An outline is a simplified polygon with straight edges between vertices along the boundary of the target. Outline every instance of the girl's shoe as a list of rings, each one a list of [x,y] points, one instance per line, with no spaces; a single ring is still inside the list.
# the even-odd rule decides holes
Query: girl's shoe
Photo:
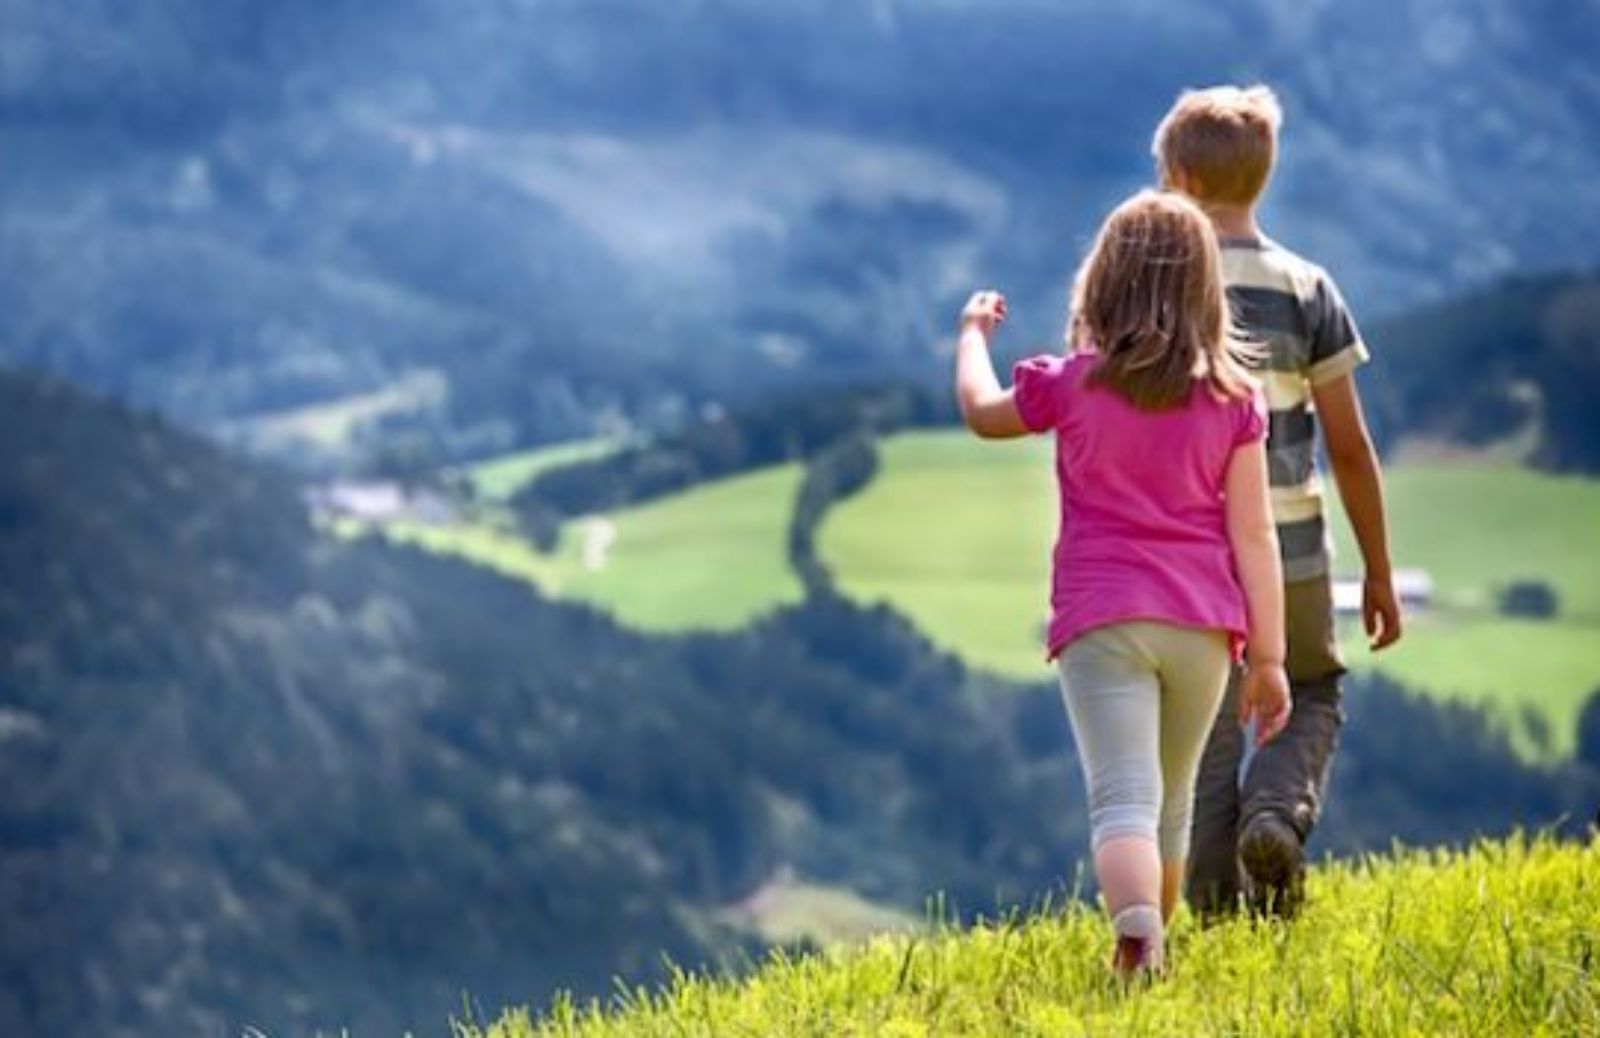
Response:
[[[1155,905],[1136,904],[1125,907],[1115,915],[1112,921],[1116,944],[1111,965],[1113,973],[1123,981],[1150,980],[1159,975],[1164,965],[1164,923],[1159,910]]]
[[[1158,978],[1163,968],[1162,942],[1159,938],[1124,936],[1118,936],[1112,962],[1113,973],[1123,982],[1148,981]]]

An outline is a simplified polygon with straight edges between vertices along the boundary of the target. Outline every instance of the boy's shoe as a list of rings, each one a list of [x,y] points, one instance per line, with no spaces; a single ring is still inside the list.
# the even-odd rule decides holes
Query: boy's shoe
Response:
[[[1248,881],[1250,903],[1253,909],[1263,914],[1291,918],[1298,910],[1304,898],[1304,862],[1303,849],[1298,832],[1283,819],[1264,812],[1255,816],[1246,824],[1239,838],[1239,857]]]

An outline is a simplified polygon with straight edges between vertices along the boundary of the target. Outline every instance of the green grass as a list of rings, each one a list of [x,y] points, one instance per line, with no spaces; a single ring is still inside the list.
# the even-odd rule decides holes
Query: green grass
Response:
[[[528,582],[553,595],[559,595],[562,577],[569,565],[558,555],[542,553],[519,535],[508,521],[467,521],[447,526],[401,521],[385,524],[379,532],[392,540],[431,552],[456,557],[501,574]],[[345,522],[339,529],[340,534],[347,536],[371,532],[361,525]]]
[[[1432,609],[1412,617],[1406,640],[1380,657],[1370,655],[1353,627],[1347,626],[1343,645],[1354,669],[1378,668],[1419,691],[1488,706],[1524,753],[1533,759],[1566,756],[1574,747],[1576,714],[1600,682],[1600,481],[1560,478],[1500,465],[1439,464],[1399,467],[1386,475],[1396,564],[1428,570],[1439,594]],[[954,430],[897,435],[881,443],[881,473],[865,491],[829,512],[818,535],[819,552],[846,593],[864,602],[886,601],[911,617],[934,642],[981,667],[1015,678],[1049,679],[1040,644],[1048,609],[1048,553],[1056,522],[1050,445],[1044,438],[986,444]],[[655,631],[734,628],[802,594],[785,561],[785,533],[801,470],[789,465],[705,486],[613,517],[619,534],[603,571],[582,566],[581,531],[569,526],[553,554],[539,554],[491,511],[480,521],[449,528],[395,527],[393,536],[458,555],[537,584],[548,592],[601,605],[632,626]],[[610,449],[600,440],[501,458],[471,471],[483,499],[502,499],[538,472]],[[1494,610],[1499,589],[1518,579],[1541,579],[1557,591],[1561,612],[1551,623],[1505,618]],[[1360,560],[1331,493],[1340,572],[1355,574]]]
[[[569,465],[598,458],[617,450],[619,445],[615,440],[594,439],[571,442],[508,454],[467,466],[463,471],[479,498],[486,501],[505,502],[543,473]]]
[[[700,486],[691,491],[615,515],[618,536],[605,569],[590,573],[570,564],[560,590],[607,607],[627,623],[650,630],[697,628],[733,629],[777,607],[800,601],[803,589],[787,563],[787,535],[803,472],[799,464],[789,464]],[[561,554],[569,560],[575,556],[577,536],[570,528],[563,533]]]
[[[630,991],[609,1008],[559,999],[540,1017],[514,1010],[486,1028],[459,1024],[462,1038],[628,1038],[632,1036],[840,1036],[920,1038],[935,1036],[1400,1035],[1595,1035],[1600,1025],[1600,847],[1541,842],[1484,843],[1465,853],[1420,852],[1314,869],[1307,910],[1291,925],[1237,921],[1201,930],[1181,914],[1169,941],[1170,975],[1147,989],[1122,990],[1107,978],[1110,938],[1102,916],[1083,905],[961,932],[949,929],[876,939],[862,946],[799,958],[778,956],[742,982],[680,975],[663,991]]]
[[[799,465],[789,464],[699,486],[690,491],[610,515],[617,534],[601,568],[591,569],[584,562],[585,523],[577,521],[567,524],[554,551],[545,555],[521,537],[505,516],[488,511],[479,519],[446,526],[395,523],[384,529],[391,538],[429,550],[453,555],[533,584],[554,596],[588,602],[605,608],[630,627],[657,632],[735,629],[778,607],[801,600],[803,589],[787,563],[787,534],[802,473]]]
[[[862,601],[887,602],[907,615],[936,643],[975,664],[1013,677],[1042,678],[1049,674],[1043,661],[1042,630],[1048,616],[1049,551],[1057,520],[1050,445],[1041,438],[987,444],[962,433],[941,431],[900,434],[880,443],[880,473],[864,491],[829,511],[818,533],[818,551],[842,591]]]
[[[1560,478],[1502,466],[1436,465],[1397,468],[1387,474],[1395,564],[1428,569],[1436,582],[1439,601],[1429,613],[1414,616],[1405,641],[1377,658],[1368,653],[1360,639],[1346,635],[1344,646],[1354,668],[1377,667],[1420,691],[1490,706],[1523,751],[1534,757],[1571,753],[1577,712],[1600,681],[1600,481]],[[1048,556],[1056,519],[1049,443],[1041,439],[999,444],[981,442],[957,431],[902,434],[883,443],[880,475],[864,492],[831,511],[819,533],[819,551],[845,592],[863,601],[886,601],[911,617],[932,640],[979,666],[1016,678],[1047,678],[1039,637],[1047,611]],[[1495,613],[1496,594],[1507,582],[1529,578],[1546,581],[1560,596],[1561,615],[1549,624],[1507,618]],[[1339,571],[1356,574],[1360,566],[1343,519],[1335,508]],[[1547,743],[1533,735],[1541,725],[1551,732]]]
[[[1379,656],[1370,655],[1354,626],[1343,642],[1356,669],[1376,668],[1412,687],[1496,709],[1517,747],[1530,757],[1569,756],[1575,745],[1575,719],[1588,697],[1600,687],[1600,481],[1548,475],[1512,467],[1456,464],[1397,468],[1386,476],[1393,553],[1398,565],[1426,569],[1438,584],[1435,607],[1414,617],[1403,642]],[[1557,591],[1560,611],[1555,621],[1543,622],[1504,617],[1497,612],[1498,593],[1508,584],[1525,578],[1542,581]],[[1336,572],[1353,577],[1360,575],[1360,557],[1334,494],[1331,519],[1337,545]]]
[[[1443,604],[1458,611],[1493,612],[1499,588],[1519,579],[1543,580],[1557,591],[1563,618],[1600,627],[1600,480],[1554,476],[1512,467],[1438,464],[1397,468],[1386,473],[1386,493],[1390,510],[1392,551],[1399,565],[1424,568],[1435,576]],[[1359,575],[1359,556],[1334,494],[1329,493],[1339,572]]]

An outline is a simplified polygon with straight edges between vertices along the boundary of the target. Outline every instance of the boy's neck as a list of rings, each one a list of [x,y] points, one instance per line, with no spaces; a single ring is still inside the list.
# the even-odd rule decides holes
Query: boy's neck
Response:
[[[1263,236],[1256,220],[1254,207],[1250,205],[1222,204],[1204,205],[1204,209],[1213,224],[1219,238],[1224,239],[1259,239]]]

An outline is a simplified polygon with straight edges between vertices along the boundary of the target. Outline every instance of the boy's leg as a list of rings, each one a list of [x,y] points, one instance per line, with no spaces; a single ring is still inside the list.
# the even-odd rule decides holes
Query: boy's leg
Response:
[[[1290,914],[1298,902],[1303,871],[1303,848],[1320,817],[1343,719],[1339,680],[1345,671],[1336,642],[1330,580],[1325,577],[1285,585],[1286,627],[1293,708],[1288,727],[1252,757],[1241,790],[1239,845],[1246,869],[1257,888],[1253,893],[1258,903]]]
[[[1217,711],[1200,761],[1195,786],[1186,897],[1193,911],[1206,918],[1235,910],[1241,893],[1237,846],[1240,799],[1239,771],[1246,743],[1237,718],[1237,697],[1239,693],[1239,671],[1231,671],[1221,704]]]

